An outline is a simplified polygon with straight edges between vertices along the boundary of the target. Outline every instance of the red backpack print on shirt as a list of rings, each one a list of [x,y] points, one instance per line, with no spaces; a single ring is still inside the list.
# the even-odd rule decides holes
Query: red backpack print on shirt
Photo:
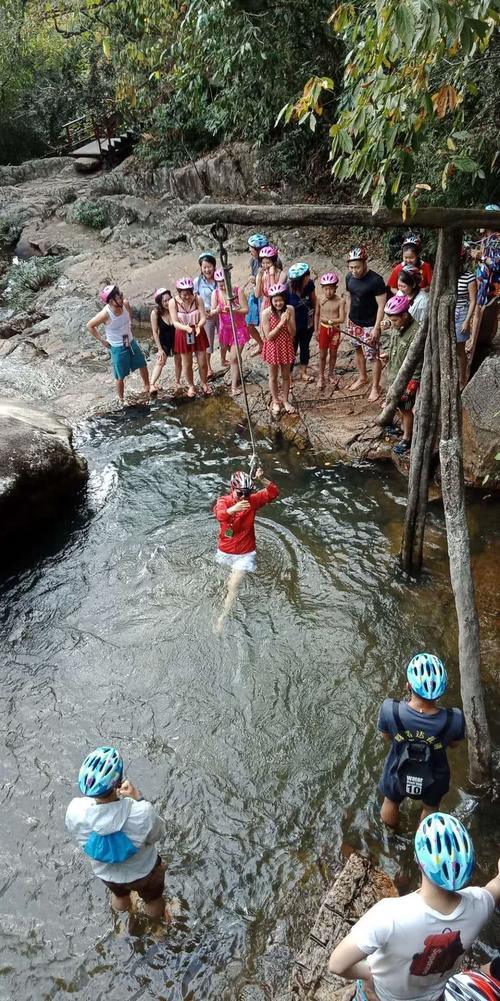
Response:
[[[444,930],[444,932],[428,936],[424,939],[424,950],[414,955],[410,969],[410,974],[417,976],[426,976],[432,974],[445,973],[452,969],[458,958],[464,951],[459,931]]]

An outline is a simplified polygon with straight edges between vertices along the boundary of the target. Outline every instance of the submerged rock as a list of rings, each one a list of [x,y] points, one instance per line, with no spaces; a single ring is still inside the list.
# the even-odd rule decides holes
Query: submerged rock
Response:
[[[0,538],[4,548],[19,547],[20,538],[24,539],[37,531],[42,523],[52,520],[67,507],[68,501],[75,496],[87,476],[87,463],[73,451],[71,428],[57,416],[26,404],[8,401],[0,403]]]
[[[478,486],[487,484],[488,488],[500,490],[500,461],[495,458],[500,452],[500,355],[494,355],[485,359],[462,393],[463,419],[463,451],[465,480],[469,485]]]

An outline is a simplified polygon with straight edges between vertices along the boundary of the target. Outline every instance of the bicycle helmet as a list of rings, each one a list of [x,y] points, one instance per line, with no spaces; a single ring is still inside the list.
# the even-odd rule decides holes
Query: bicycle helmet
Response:
[[[238,490],[249,494],[253,488],[253,481],[250,475],[242,471],[237,471],[231,476],[230,485],[233,490]]]
[[[199,255],[198,260],[198,264],[201,265],[204,260],[206,260],[211,263],[212,263],[215,268],[216,264],[216,258],[213,253],[208,251],[204,251]]]
[[[279,282],[270,286],[268,292],[268,296],[270,299],[277,295],[283,295],[287,293],[287,286],[283,283]]]
[[[415,836],[415,856],[420,868],[426,877],[435,885],[449,891],[459,891],[469,880],[473,870],[475,861],[474,847],[467,831],[461,822],[453,816],[439,812],[435,812],[427,817],[420,823]]]
[[[421,274],[420,270],[417,265],[405,264],[399,273],[398,280],[401,279],[406,284],[412,284],[414,288],[419,288],[420,284]],[[410,278],[409,282],[406,281],[406,277]]]
[[[500,1001],[500,984],[488,975],[478,971],[466,970],[452,976],[446,984],[443,997],[445,1001]]]
[[[259,252],[259,258],[268,258],[270,259],[277,258],[279,253],[278,248],[271,245],[264,246]]]
[[[348,262],[355,261],[366,261],[368,257],[367,248],[364,245],[351,247],[347,258]]]
[[[222,268],[218,268],[214,273],[214,278],[216,282],[218,282],[225,281],[225,277],[224,272]]]
[[[407,666],[407,680],[413,692],[424,699],[431,700],[441,698],[448,686],[447,672],[443,663],[437,656],[426,653],[420,653],[413,657]]]
[[[310,270],[309,265],[305,262],[298,262],[290,267],[288,271],[289,278],[293,280],[298,279],[304,276]]]
[[[257,233],[252,235],[248,239],[248,245],[253,248],[259,250],[263,248],[268,246],[268,241],[267,237],[262,234]]]
[[[156,289],[153,296],[155,302],[159,305],[164,294],[168,293],[170,294],[168,289],[164,287],[159,287],[161,288]]]
[[[338,285],[339,279],[338,275],[334,272],[328,272],[323,274],[320,278],[320,284],[323,286],[334,285]]]
[[[97,748],[85,758],[79,772],[78,784],[83,795],[91,797],[104,796],[120,783],[123,775],[123,761],[115,747],[102,746]]]
[[[118,291],[118,287],[115,283],[114,285],[109,285],[103,288],[99,293],[98,299],[104,304],[107,304],[114,293]]]
[[[485,211],[498,212],[500,211],[500,205],[491,203],[492,204],[487,204],[485,207]]]
[[[420,250],[421,246],[421,241],[420,237],[416,234],[409,233],[405,238],[402,245],[402,250],[406,247],[410,247]]]
[[[194,282],[192,277],[186,276],[176,281],[176,287],[179,291],[186,290],[193,290],[194,286]]]
[[[385,313],[390,316],[398,316],[407,312],[410,304],[410,300],[408,296],[404,295],[395,295],[389,299],[384,308]]]

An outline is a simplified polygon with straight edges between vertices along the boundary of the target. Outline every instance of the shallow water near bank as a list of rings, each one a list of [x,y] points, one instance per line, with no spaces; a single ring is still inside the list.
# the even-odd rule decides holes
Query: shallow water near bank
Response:
[[[265,979],[258,959],[278,927],[292,948],[300,943],[325,888],[329,865],[346,842],[369,853],[405,886],[414,886],[411,839],[416,809],[406,812],[401,836],[387,838],[379,823],[376,784],[385,752],[376,732],[377,708],[386,694],[402,696],[402,669],[410,654],[425,648],[440,652],[451,668],[451,702],[459,700],[454,609],[449,587],[442,511],[432,506],[429,522],[427,573],[419,585],[402,577],[395,562],[405,505],[405,481],[371,466],[323,465],[313,456],[264,439],[261,446],[266,468],[281,488],[281,500],[263,509],[258,522],[258,573],[248,578],[220,640],[212,628],[223,599],[226,577],[213,558],[217,530],[210,508],[245,451],[244,428],[219,400],[176,409],[163,406],[136,408],[80,426],[74,444],[89,462],[90,482],[79,509],[62,518],[2,585],[2,895],[0,998],[62,998],[71,993],[87,999],[238,999],[246,986]],[[101,741],[118,744],[125,757],[127,773],[155,803],[167,822],[168,894],[180,898],[181,920],[165,940],[134,919],[130,928],[112,917],[105,892],[64,834],[64,814],[83,754]],[[495,744],[500,745],[498,682],[499,508],[478,500],[471,502],[470,522],[483,631],[484,675]],[[478,848],[477,882],[496,871],[500,813],[496,805],[479,806],[466,790],[466,752],[462,747],[452,753],[454,785],[444,805],[470,823]],[[482,937],[492,946],[494,928]]]

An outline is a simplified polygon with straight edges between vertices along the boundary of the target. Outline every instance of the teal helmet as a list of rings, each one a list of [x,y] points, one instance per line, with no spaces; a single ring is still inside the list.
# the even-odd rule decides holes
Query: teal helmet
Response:
[[[465,827],[456,817],[436,811],[422,820],[415,835],[415,856],[421,870],[432,883],[441,888],[452,892],[462,889],[471,877],[475,862],[475,855],[472,841]]]
[[[310,269],[308,263],[304,262],[299,262],[289,267],[288,274],[290,279],[294,280],[298,279],[302,277],[309,272]]]
[[[210,251],[203,251],[198,258],[198,264],[201,265],[204,260],[205,260],[213,264],[214,268],[216,265],[216,258],[214,254]]]
[[[250,236],[247,241],[249,246],[255,249],[259,250],[267,246],[269,242],[267,237],[265,235],[257,233]]]
[[[448,685],[447,673],[443,663],[437,656],[427,653],[420,653],[413,657],[407,668],[407,679],[412,691],[423,699],[432,700],[440,698],[446,690]],[[394,301],[397,297],[389,301]]]
[[[80,768],[78,782],[80,790],[84,796],[95,797],[104,796],[113,790],[121,782],[123,774],[123,761],[119,753],[113,746],[102,746],[97,748],[85,758]]]

